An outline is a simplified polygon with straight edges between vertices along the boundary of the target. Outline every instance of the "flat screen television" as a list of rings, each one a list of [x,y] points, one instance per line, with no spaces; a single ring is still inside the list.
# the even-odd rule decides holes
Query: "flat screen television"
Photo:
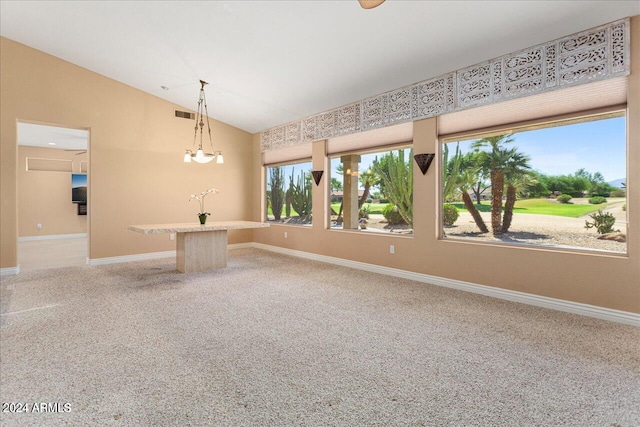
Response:
[[[87,174],[71,174],[72,192],[72,203],[87,204]]]

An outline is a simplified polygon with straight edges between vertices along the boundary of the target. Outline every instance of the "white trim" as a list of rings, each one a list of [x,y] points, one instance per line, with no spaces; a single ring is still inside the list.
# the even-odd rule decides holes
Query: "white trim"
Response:
[[[253,248],[255,247],[253,242],[247,242],[245,243],[229,244],[228,246],[228,250],[243,249],[249,248]]]
[[[173,251],[155,252],[130,255],[100,258],[88,259],[88,265],[93,266],[105,265],[109,264],[129,262],[140,261],[163,258],[176,257],[176,252],[174,249]]]
[[[0,268],[0,277],[7,276],[18,275],[20,272],[20,267],[19,265],[15,267]]]
[[[333,257],[257,243],[253,243],[255,248],[283,254],[342,266],[392,276],[464,291],[515,302],[586,316],[609,321],[640,327],[640,314],[628,312],[569,301],[530,294],[522,292],[504,289],[424,274]]]
[[[104,265],[117,263],[130,262],[165,258],[176,257],[176,250],[171,251],[144,253],[131,255],[111,257],[99,258],[93,259],[87,258],[87,265],[92,266]],[[254,244],[251,242],[246,243],[241,243],[228,245],[228,250],[248,248],[253,248]]]
[[[45,240],[62,239],[83,238],[87,238],[87,233],[79,233],[77,234],[71,234],[49,235],[31,236],[19,237],[18,240],[20,242],[30,241]]]

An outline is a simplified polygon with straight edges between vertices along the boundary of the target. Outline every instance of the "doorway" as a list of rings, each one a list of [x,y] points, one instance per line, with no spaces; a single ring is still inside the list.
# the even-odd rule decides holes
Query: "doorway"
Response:
[[[88,129],[71,128],[58,125],[19,122],[17,130],[18,172],[17,183],[18,215],[18,262],[21,272],[53,268],[85,265],[88,258],[89,238],[89,199],[88,195],[89,183],[89,147],[90,133]]]

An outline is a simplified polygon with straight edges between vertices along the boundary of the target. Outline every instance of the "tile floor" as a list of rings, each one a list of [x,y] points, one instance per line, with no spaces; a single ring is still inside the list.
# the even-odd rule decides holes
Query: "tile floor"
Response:
[[[78,238],[67,238],[44,240],[24,241],[18,242],[18,260],[21,272],[72,266],[82,266],[86,265],[87,251],[87,237],[82,237]]]

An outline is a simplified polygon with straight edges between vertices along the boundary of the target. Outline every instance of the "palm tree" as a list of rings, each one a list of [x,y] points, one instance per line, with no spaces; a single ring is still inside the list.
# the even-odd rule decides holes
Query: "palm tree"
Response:
[[[358,206],[361,207],[369,196],[371,187],[377,185],[380,179],[376,172],[373,168],[360,173],[359,179],[361,184],[363,185],[364,189],[363,193],[359,200]]]
[[[530,164],[529,166],[530,157],[522,153],[515,152],[511,158],[506,163],[504,171],[505,176],[505,180],[507,184],[507,192],[503,218],[502,221],[502,233],[506,233],[510,227],[513,215],[513,211],[517,196],[517,192],[518,188],[525,188],[530,170]]]
[[[489,231],[485,223],[476,207],[473,202],[468,192],[471,187],[475,181],[475,175],[472,171],[466,170],[460,174],[459,187],[465,207],[472,216],[476,224],[482,233],[486,233]]]
[[[517,148],[508,149],[503,147],[503,145],[513,142],[513,138],[507,135],[497,135],[483,138],[474,142],[472,147],[478,150],[485,148],[490,148],[486,150],[479,151],[477,157],[479,166],[484,173],[490,176],[492,196],[491,207],[491,221],[492,231],[494,235],[503,234],[502,225],[502,199],[504,191],[505,181],[505,174],[508,162],[517,152]]]
[[[486,225],[468,193],[477,179],[478,170],[474,156],[474,153],[468,153],[463,156],[460,151],[458,143],[455,154],[449,161],[449,150],[446,143],[443,150],[443,189],[442,198],[446,202],[456,188],[461,192],[465,207],[472,216],[476,224],[483,234],[489,231]]]

